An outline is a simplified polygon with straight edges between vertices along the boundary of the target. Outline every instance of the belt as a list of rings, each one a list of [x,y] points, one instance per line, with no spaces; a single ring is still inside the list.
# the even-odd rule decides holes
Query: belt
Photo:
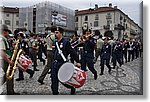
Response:
[[[62,60],[54,60],[54,62],[65,62]]]
[[[49,51],[54,51],[52,50],[46,50]]]
[[[91,53],[93,52],[84,51],[84,53]]]

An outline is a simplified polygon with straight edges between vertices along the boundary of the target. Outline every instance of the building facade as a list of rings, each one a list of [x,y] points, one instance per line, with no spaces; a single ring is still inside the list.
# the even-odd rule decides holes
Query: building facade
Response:
[[[77,9],[75,12],[75,29],[77,30],[78,34],[82,34],[82,31],[85,29],[90,29],[94,32],[95,30],[99,30],[102,35],[104,36],[105,32],[110,31],[112,32],[115,39],[119,39],[121,40],[125,38],[134,38],[138,37],[138,35],[142,34],[143,31],[141,27],[137,26],[139,25],[137,24],[123,12],[119,9],[118,10],[117,6],[112,7],[112,5],[110,2],[109,6],[103,7],[98,7],[97,3],[95,6],[96,7],[92,9],[92,8],[85,10],[78,11]]]
[[[14,32],[19,26],[19,8],[15,7],[17,8],[8,7],[2,6],[4,7],[0,7],[0,17],[1,15],[0,20],[0,24],[6,24],[11,31]]]
[[[19,21],[20,27],[24,27],[28,30],[26,31],[32,31],[30,32],[45,34],[47,32],[48,28],[52,26],[53,25],[59,26],[64,28],[66,33],[66,35],[68,35],[74,31],[75,27],[74,23],[75,21],[75,11],[62,6],[48,1],[44,2],[37,4],[33,6],[22,8],[19,9],[19,15],[20,19]]]

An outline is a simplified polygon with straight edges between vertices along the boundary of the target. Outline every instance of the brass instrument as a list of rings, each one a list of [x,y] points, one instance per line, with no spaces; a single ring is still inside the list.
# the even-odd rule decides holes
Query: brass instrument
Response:
[[[14,74],[18,60],[20,55],[23,50],[21,49],[20,48],[18,52],[18,50],[19,38],[16,42],[16,44],[14,48],[13,54],[11,58],[11,61],[15,62],[14,63],[14,65],[12,66],[9,64],[6,74],[6,78],[9,80],[11,80]]]
[[[86,35],[82,35],[81,37],[79,37],[77,41],[74,42],[74,43],[71,43],[71,45],[73,45],[72,47],[74,48],[77,47],[80,44],[84,42],[87,40],[87,38],[95,36],[95,34],[90,34],[86,36]],[[75,43],[77,43],[76,45]],[[74,45],[75,44],[75,45]]]

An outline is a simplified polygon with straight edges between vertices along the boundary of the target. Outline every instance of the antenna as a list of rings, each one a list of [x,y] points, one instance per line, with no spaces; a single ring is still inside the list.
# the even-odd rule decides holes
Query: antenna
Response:
[[[90,1],[90,9],[92,6],[92,1]]]

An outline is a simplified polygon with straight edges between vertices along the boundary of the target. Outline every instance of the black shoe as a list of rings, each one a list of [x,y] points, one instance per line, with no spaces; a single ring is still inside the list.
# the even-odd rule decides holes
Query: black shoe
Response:
[[[111,67],[108,71],[109,75],[111,72]]]
[[[20,95],[20,93],[16,93],[15,92],[11,93],[7,93],[7,95]]]
[[[100,75],[103,75],[103,73],[100,73]]]
[[[34,69],[34,71],[39,71],[39,69]]]
[[[115,69],[115,66],[114,66],[111,68]]]
[[[97,77],[97,71],[94,75],[94,78],[96,81]]]
[[[21,78],[17,78],[16,81],[20,81],[25,79],[23,78],[24,79]]]
[[[85,69],[84,69],[85,72],[89,70]]]
[[[34,71],[30,74],[29,78],[32,78],[34,74]]]
[[[121,67],[122,65],[123,64],[118,65]]]
[[[43,65],[45,65],[45,60],[43,60]]]
[[[44,82],[40,80],[37,81],[42,85],[43,83],[44,85]]]
[[[69,94],[74,95],[75,95],[76,89],[75,88],[71,88],[71,93]]]
[[[51,71],[49,71],[48,74],[51,74]]]

